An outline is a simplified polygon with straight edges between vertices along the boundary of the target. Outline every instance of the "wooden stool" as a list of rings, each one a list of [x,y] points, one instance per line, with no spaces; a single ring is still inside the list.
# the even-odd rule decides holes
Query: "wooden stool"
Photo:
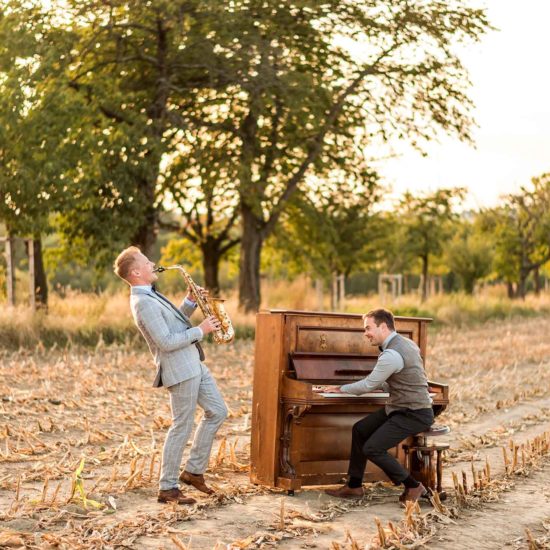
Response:
[[[422,483],[425,487],[433,492],[437,492],[441,500],[446,499],[446,494],[442,489],[442,452],[450,448],[448,444],[429,444],[428,438],[444,435],[450,433],[450,427],[442,425],[433,425],[430,429],[415,435],[411,445],[403,445],[403,449],[405,453],[405,466],[409,471],[411,476]]]

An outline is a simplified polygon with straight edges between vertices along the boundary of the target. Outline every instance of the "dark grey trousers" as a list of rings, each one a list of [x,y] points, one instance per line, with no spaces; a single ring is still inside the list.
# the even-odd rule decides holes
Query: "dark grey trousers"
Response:
[[[349,476],[362,479],[365,471],[367,460],[369,460],[382,469],[395,484],[400,484],[408,477],[409,472],[391,455],[387,451],[397,445],[409,436],[414,435],[427,429],[432,425],[434,418],[433,410],[429,408],[415,410],[405,409],[393,412],[388,416],[383,408],[369,415],[355,424],[352,431],[352,441],[350,462],[348,471]]]

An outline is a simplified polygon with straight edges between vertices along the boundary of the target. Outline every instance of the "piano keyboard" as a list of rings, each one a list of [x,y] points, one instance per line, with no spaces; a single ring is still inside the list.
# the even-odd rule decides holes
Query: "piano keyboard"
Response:
[[[346,393],[339,393],[323,392],[318,395],[329,398],[337,397],[340,398],[342,397],[347,398],[354,398],[358,397],[363,398],[367,397],[376,398],[385,398],[389,397],[389,393],[385,392],[370,392],[359,395],[357,395]]]
[[[359,395],[357,395],[346,393],[321,392],[317,395],[328,398],[353,398],[357,397],[364,398],[388,398],[390,394],[387,392],[370,392]],[[433,398],[437,394],[433,393],[428,394]]]

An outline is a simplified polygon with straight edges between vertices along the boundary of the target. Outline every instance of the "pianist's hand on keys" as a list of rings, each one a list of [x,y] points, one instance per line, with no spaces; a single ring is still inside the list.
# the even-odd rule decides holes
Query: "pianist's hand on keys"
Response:
[[[312,391],[316,393],[345,393],[341,391],[340,386],[334,385],[315,385],[312,387]]]

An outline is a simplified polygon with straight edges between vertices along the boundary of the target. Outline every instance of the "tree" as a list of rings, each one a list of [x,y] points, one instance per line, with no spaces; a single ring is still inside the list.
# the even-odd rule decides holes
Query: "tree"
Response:
[[[363,184],[337,180],[330,184],[323,182],[315,193],[295,195],[281,223],[274,233],[274,244],[286,259],[286,263],[295,265],[295,271],[309,273],[328,282],[334,273],[348,277],[361,266],[372,264],[376,261],[379,249],[378,245],[381,237],[379,217],[372,210],[381,198],[381,190],[378,184],[378,176],[373,172],[366,172]]]
[[[133,242],[149,254],[155,241],[165,192],[173,184],[177,190],[183,178],[173,164],[186,131],[202,127],[201,123],[181,116],[198,89],[215,87],[226,80],[217,66],[219,56],[214,50],[217,44],[207,36],[217,25],[218,35],[233,39],[224,29],[224,25],[232,27],[239,14],[233,14],[233,23],[223,4],[212,1],[160,1],[153,3],[78,1],[44,3],[37,0],[26,2],[10,0],[6,9],[24,21],[27,36],[39,36],[43,51],[49,51],[50,71],[47,81],[65,99],[82,108],[78,116],[62,132],[68,142],[79,147],[79,154],[66,174],[67,180],[77,181],[79,187],[72,204],[57,216],[56,227],[63,233],[65,249],[85,260],[93,259],[104,265],[121,242]]]
[[[93,157],[92,174],[106,159],[120,167],[120,180],[103,181],[100,187],[108,200],[92,186],[77,203],[87,205],[62,227],[81,226],[76,235],[83,239],[97,238],[97,220],[106,210],[114,217],[112,225],[103,224],[107,244],[139,221],[131,240],[148,252],[155,237],[165,192],[183,193],[182,212],[190,213],[189,236],[217,254],[234,245],[233,226],[241,220],[240,302],[247,311],[256,309],[260,301],[259,270],[262,243],[274,231],[294,192],[306,190],[310,175],[322,179],[336,167],[349,174],[353,172],[353,156],[374,143],[402,137],[417,146],[443,131],[469,140],[471,121],[466,72],[452,49],[455,42],[468,39],[478,40],[489,27],[483,10],[470,9],[461,1],[413,4],[395,0],[368,4],[337,0],[319,3],[302,0],[290,4],[273,0],[178,0],[137,3],[119,0],[108,2],[71,0],[51,4],[51,30],[41,32],[42,43],[51,45],[65,29],[66,52],[58,56],[60,82],[64,82],[90,107],[86,133],[99,145],[98,133],[116,137],[117,147],[104,147]],[[188,182],[200,165],[200,192],[197,198],[187,196]],[[180,144],[194,147],[193,162],[181,162]],[[364,44],[360,57],[352,55],[343,44],[351,40]],[[38,0],[21,3],[12,0],[10,4],[47,10]],[[75,172],[87,174],[86,166],[80,164]],[[124,216],[125,210],[142,213],[138,216]],[[196,144],[209,142],[203,153]],[[64,18],[54,17],[62,7]],[[215,181],[216,192],[207,189]],[[220,161],[212,163],[214,153]]]
[[[509,285],[509,293],[511,297],[525,298],[528,278],[550,260],[550,174],[544,174],[532,179],[530,186],[522,186],[519,193],[508,195],[504,205],[483,212],[485,230],[493,233],[495,241],[495,270]]]
[[[87,112],[85,103],[67,84],[60,71],[63,59],[71,49],[72,40],[68,31],[57,27],[54,12],[50,13],[41,6],[15,0],[5,3],[0,10],[0,172],[0,189],[3,199],[0,205],[0,218],[5,221],[8,233],[34,238],[35,290],[38,303],[47,304],[48,290],[42,252],[42,236],[56,229],[67,229],[62,235],[71,242],[70,250],[74,251],[80,241],[77,226],[70,223],[71,217],[79,219],[77,212],[90,208],[90,204],[101,204],[102,198],[101,180],[95,178],[93,191],[83,183],[94,175],[89,158],[98,158],[100,149],[95,142],[87,149],[92,133],[85,131],[92,128],[97,131]],[[116,230],[114,220],[109,218],[102,226],[97,223],[90,232],[98,242],[103,234],[113,235]],[[131,222],[126,221],[124,226],[131,226]],[[101,251],[99,246],[94,253]]]
[[[49,216],[61,203],[67,194],[66,189],[58,184],[60,175],[65,167],[66,152],[63,148],[63,128],[71,112],[56,93],[44,85],[48,72],[52,69],[48,51],[42,48],[39,36],[49,23],[39,10],[30,10],[26,17],[21,17],[21,11],[4,8],[0,11],[0,196],[0,219],[5,223],[8,236],[16,235],[33,238],[34,244],[35,272],[34,288],[38,304],[47,305],[48,291],[42,255],[42,235],[50,231]],[[35,33],[28,32],[31,27]]]
[[[487,236],[481,232],[478,226],[475,222],[464,221],[461,227],[458,227],[455,235],[450,242],[446,250],[446,261],[450,270],[460,278],[464,291],[468,294],[472,294],[477,281],[487,276],[491,272],[493,257],[493,244]]]
[[[178,104],[188,89],[205,82],[205,71],[200,65],[198,50],[210,49],[203,36],[195,35],[194,2],[176,2],[136,3],[120,1],[109,2],[62,2],[71,25],[78,23],[74,44],[64,70],[68,85],[87,102],[97,146],[92,165],[93,176],[99,176],[99,186],[84,186],[90,190],[89,198],[101,190],[100,201],[83,200],[79,203],[91,206],[68,220],[65,228],[78,227],[84,239],[94,235],[96,230],[110,218],[119,222],[110,226],[123,228],[122,234],[133,244],[139,245],[146,254],[150,254],[158,229],[158,216],[163,199],[159,185],[163,170],[161,164],[165,155],[173,151],[178,127],[173,124]],[[105,250],[111,253],[112,247],[107,240]],[[105,235],[112,238],[113,231],[105,231]],[[78,223],[79,219],[89,223]]]
[[[470,138],[470,101],[466,94],[468,82],[465,70],[452,50],[453,42],[467,39],[478,40],[489,27],[483,10],[472,9],[459,2],[413,4],[395,0],[366,4],[330,0],[322,3],[236,2],[242,27],[248,31],[226,47],[226,57],[232,61],[224,65],[230,84],[213,97],[219,107],[207,118],[211,125],[223,123],[225,140],[220,144],[238,163],[239,211],[242,229],[239,292],[241,306],[248,311],[256,310],[260,302],[260,256],[263,242],[275,229],[293,194],[306,188],[309,175],[322,179],[337,166],[344,172],[351,169],[348,160],[355,154],[379,141],[403,137],[418,146],[442,130],[466,140]],[[355,57],[342,45],[342,38],[364,42],[361,59]]]
[[[215,293],[220,289],[219,276],[220,263],[240,241],[240,233],[238,227],[238,197],[235,186],[237,179],[237,162],[219,145],[221,137],[212,129],[209,133],[202,131],[187,132],[186,142],[180,144],[178,154],[170,165],[170,178],[165,180],[165,191],[169,201],[177,207],[177,211],[161,217],[160,222],[161,227],[175,231],[201,251],[205,285]]]
[[[422,286],[422,301],[426,300],[428,292],[428,280],[430,261],[432,257],[441,255],[444,243],[449,239],[452,234],[453,226],[452,222],[458,219],[454,209],[456,202],[464,197],[465,192],[464,188],[453,188],[449,189],[440,189],[430,194],[415,196],[408,192],[404,194],[399,206],[399,219],[405,229],[405,240],[402,246],[411,254],[421,260]]]

